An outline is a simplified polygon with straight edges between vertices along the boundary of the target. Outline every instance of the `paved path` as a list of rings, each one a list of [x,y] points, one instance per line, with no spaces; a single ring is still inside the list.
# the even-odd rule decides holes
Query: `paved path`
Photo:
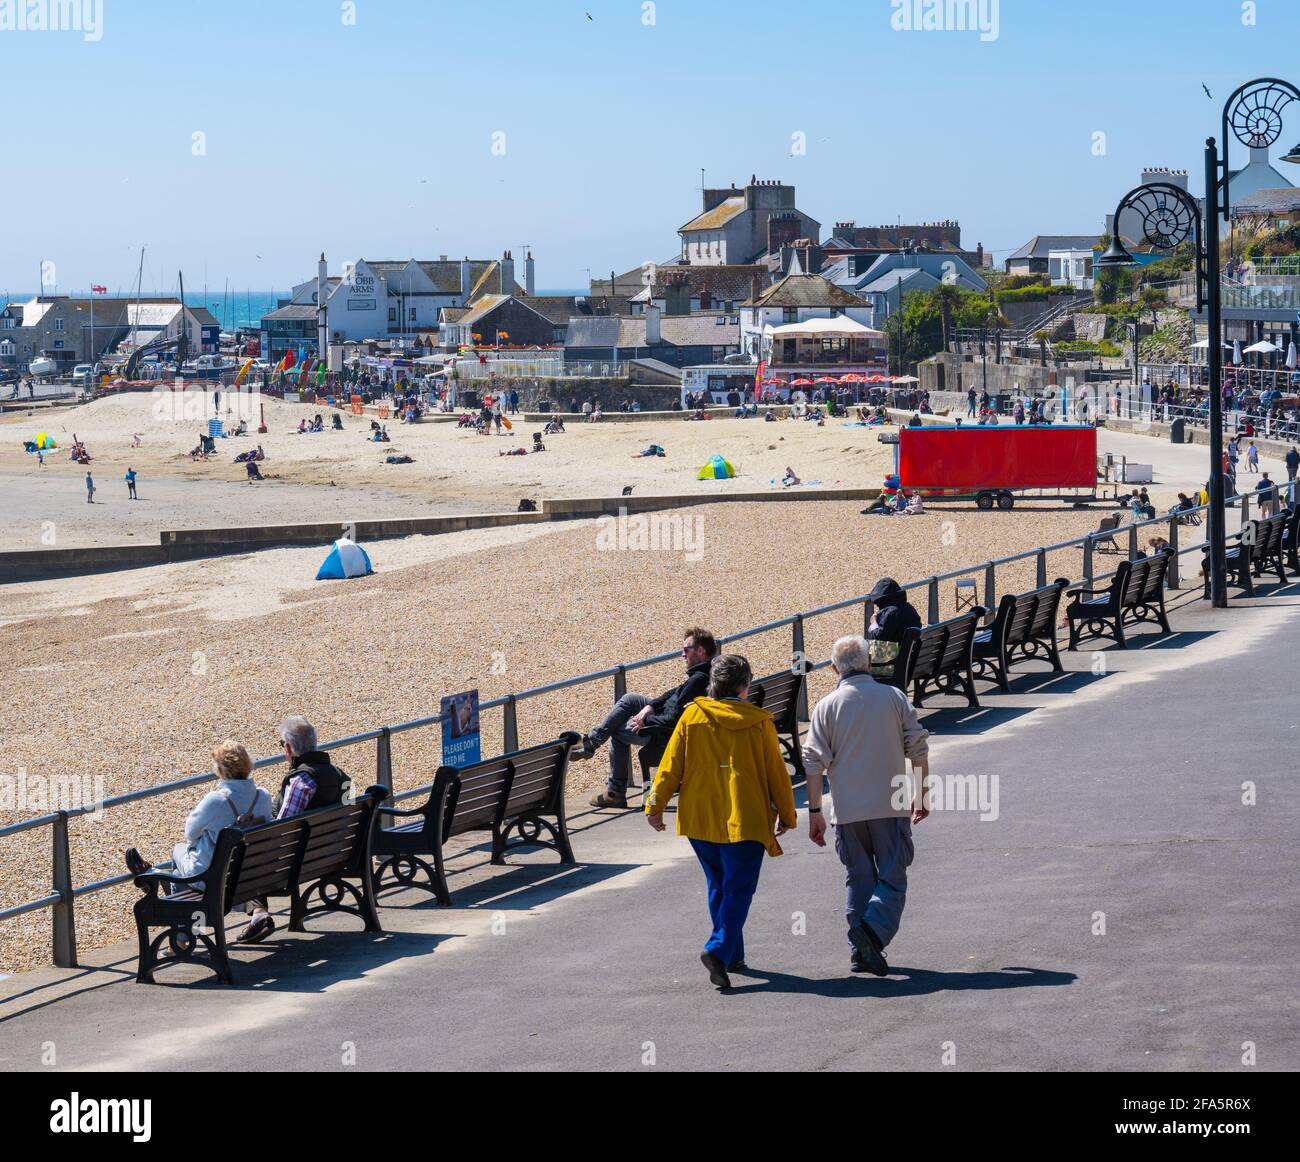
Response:
[[[461,856],[454,908],[440,910],[416,893],[386,898],[384,936],[364,937],[345,921],[237,953],[237,985],[136,986],[129,946],[94,954],[91,970],[34,972],[0,981],[0,1067],[33,1070],[52,1041],[58,1066],[71,1069],[473,1069],[938,1069],[949,1052],[960,1070],[1234,1070],[1251,1042],[1261,1069],[1300,1069],[1295,958],[1299,795],[1294,769],[1300,718],[1294,686],[1300,583],[1223,612],[1194,601],[1175,611],[1173,638],[1140,637],[1129,651],[1068,655],[1072,674],[1024,676],[1011,696],[988,696],[984,712],[944,709],[927,719],[937,731],[934,773],[998,777],[997,819],[966,811],[939,812],[917,829],[917,857],[902,933],[889,951],[894,974],[883,981],[848,975],[838,861],[797,833],[765,868],[746,936],[752,970],[729,995],[711,989],[696,958],[706,930],[701,876],[684,839],[652,835],[639,814],[584,813],[573,822],[580,866],[566,870],[547,857],[489,873],[481,848]],[[1258,805],[1242,805],[1245,780],[1256,784]]]

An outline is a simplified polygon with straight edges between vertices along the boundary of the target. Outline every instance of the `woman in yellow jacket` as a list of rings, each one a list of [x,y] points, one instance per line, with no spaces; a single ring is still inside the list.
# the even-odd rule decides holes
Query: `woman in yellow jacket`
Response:
[[[705,873],[713,929],[701,957],[713,984],[723,989],[731,986],[728,972],[744,969],[743,928],[758,881],[764,852],[776,857],[783,852],[775,839],[798,824],[792,786],[783,760],[771,714],[745,701],[752,675],[748,661],[740,655],[719,655],[711,663],[708,697],[699,697],[684,710],[669,740],[644,807],[650,827],[664,831],[663,811],[674,794],[678,792],[677,833],[689,838]]]

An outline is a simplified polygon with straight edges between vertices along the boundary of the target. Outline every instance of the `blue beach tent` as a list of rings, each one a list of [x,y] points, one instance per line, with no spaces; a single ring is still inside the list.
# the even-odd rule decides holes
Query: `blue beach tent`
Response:
[[[374,572],[369,558],[365,550],[346,537],[337,540],[316,575],[316,580],[329,579],[344,579],[369,575]]]

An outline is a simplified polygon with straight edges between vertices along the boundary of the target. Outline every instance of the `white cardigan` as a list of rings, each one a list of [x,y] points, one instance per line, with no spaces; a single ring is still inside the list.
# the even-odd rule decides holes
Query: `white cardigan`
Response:
[[[198,874],[210,865],[214,853],[217,834],[226,827],[234,825],[238,816],[251,811],[261,822],[272,819],[272,806],[270,796],[250,779],[221,779],[214,790],[205,795],[188,816],[184,830],[185,839],[173,848],[174,874],[186,877]]]

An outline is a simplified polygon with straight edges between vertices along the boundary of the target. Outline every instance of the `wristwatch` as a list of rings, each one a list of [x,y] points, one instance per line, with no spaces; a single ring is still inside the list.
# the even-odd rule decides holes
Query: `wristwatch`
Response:
[[[809,814],[815,814],[822,813],[821,808],[808,807]]]

